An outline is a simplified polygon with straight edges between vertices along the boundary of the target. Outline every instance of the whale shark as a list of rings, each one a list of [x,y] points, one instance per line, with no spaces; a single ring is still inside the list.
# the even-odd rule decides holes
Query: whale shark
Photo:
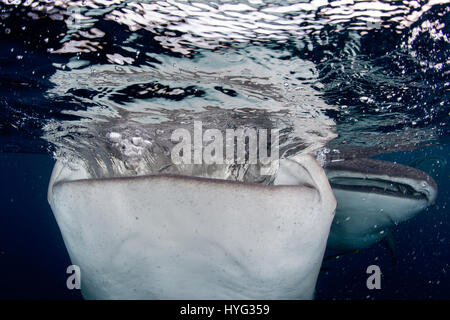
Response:
[[[330,232],[327,244],[327,249],[344,252],[368,247],[390,235],[391,230],[400,223],[413,217],[435,202],[438,190],[436,183],[431,177],[422,171],[411,167],[391,162],[371,159],[359,158],[357,159],[330,162],[326,164],[325,170],[338,204],[335,217]]]
[[[199,177],[161,174],[127,177],[105,178],[93,178],[85,166],[71,167],[58,160],[55,164],[48,188],[48,200],[60,229],[72,263],[80,268],[81,293],[85,299],[312,299],[336,205],[336,201],[323,168],[311,155],[299,155],[279,160],[277,173],[272,185],[265,185]]]
[[[280,160],[272,185],[265,185],[183,175],[157,174],[139,176],[98,178],[91,175],[85,166],[69,166],[61,161],[56,162],[49,184],[48,198],[73,264],[80,266],[83,296],[87,299],[312,299],[325,250],[344,252],[368,247],[385,238],[396,225],[413,217],[433,203],[437,196],[437,186],[432,178],[420,170],[391,162],[360,158],[326,163],[324,168],[310,155],[298,155]]]

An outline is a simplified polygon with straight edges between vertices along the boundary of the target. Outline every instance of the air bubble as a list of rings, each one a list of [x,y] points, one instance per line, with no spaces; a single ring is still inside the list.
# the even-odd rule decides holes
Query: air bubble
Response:
[[[112,132],[110,133],[109,133],[108,137],[111,141],[115,142],[119,142],[120,141],[122,137],[120,133]]]

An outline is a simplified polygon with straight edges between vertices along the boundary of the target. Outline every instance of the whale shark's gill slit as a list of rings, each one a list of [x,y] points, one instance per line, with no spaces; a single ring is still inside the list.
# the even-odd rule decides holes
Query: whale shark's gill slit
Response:
[[[397,182],[391,180],[362,178],[344,177],[338,177],[330,179],[330,184],[333,189],[339,189],[351,191],[357,191],[371,193],[376,193],[398,197],[428,200],[428,195],[422,192],[416,190],[409,185]]]

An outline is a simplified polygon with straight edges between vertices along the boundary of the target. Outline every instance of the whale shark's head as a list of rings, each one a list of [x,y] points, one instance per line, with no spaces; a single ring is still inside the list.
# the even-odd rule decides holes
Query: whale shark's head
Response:
[[[85,298],[160,299],[238,299],[246,298],[261,299],[275,298],[290,299],[309,299],[313,297],[316,280],[319,272],[336,203],[324,171],[312,156],[307,155],[279,161],[278,173],[272,186],[189,176],[159,175],[94,179],[83,166],[72,169],[60,162],[55,165],[49,185],[48,199],[59,226],[73,264],[81,268],[81,290]]]
[[[327,246],[333,249],[348,250],[367,247],[385,237],[390,229],[399,223],[410,219],[430,205],[436,200],[438,190],[435,182],[428,174],[416,169],[391,162],[369,159],[354,159],[354,160],[331,162],[326,167],[326,173],[338,203],[335,219],[333,223]]]

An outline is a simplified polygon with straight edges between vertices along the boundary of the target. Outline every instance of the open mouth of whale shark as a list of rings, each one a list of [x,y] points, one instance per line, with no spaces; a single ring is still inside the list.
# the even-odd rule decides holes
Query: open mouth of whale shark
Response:
[[[390,162],[370,159],[356,159],[347,161],[329,163],[326,168],[328,178],[338,204],[328,241],[328,248],[332,250],[345,251],[368,247],[386,237],[396,225],[413,217],[436,201],[437,193],[437,185],[431,177],[422,171],[406,166]]]
[[[421,200],[430,200],[430,193],[423,191],[418,191],[409,185],[404,183],[400,183],[390,180],[376,179],[356,178],[351,177],[347,178],[335,178],[329,183],[333,189],[340,189],[349,191],[371,193],[377,193],[381,195],[389,195],[393,197],[406,198]]]
[[[419,202],[426,201],[429,205],[435,201],[437,194],[437,185],[431,177],[422,171],[406,166],[390,162],[370,159],[358,159],[327,164],[327,175],[333,190],[344,190],[350,192],[357,192],[369,194],[375,194],[392,197],[415,200]]]

